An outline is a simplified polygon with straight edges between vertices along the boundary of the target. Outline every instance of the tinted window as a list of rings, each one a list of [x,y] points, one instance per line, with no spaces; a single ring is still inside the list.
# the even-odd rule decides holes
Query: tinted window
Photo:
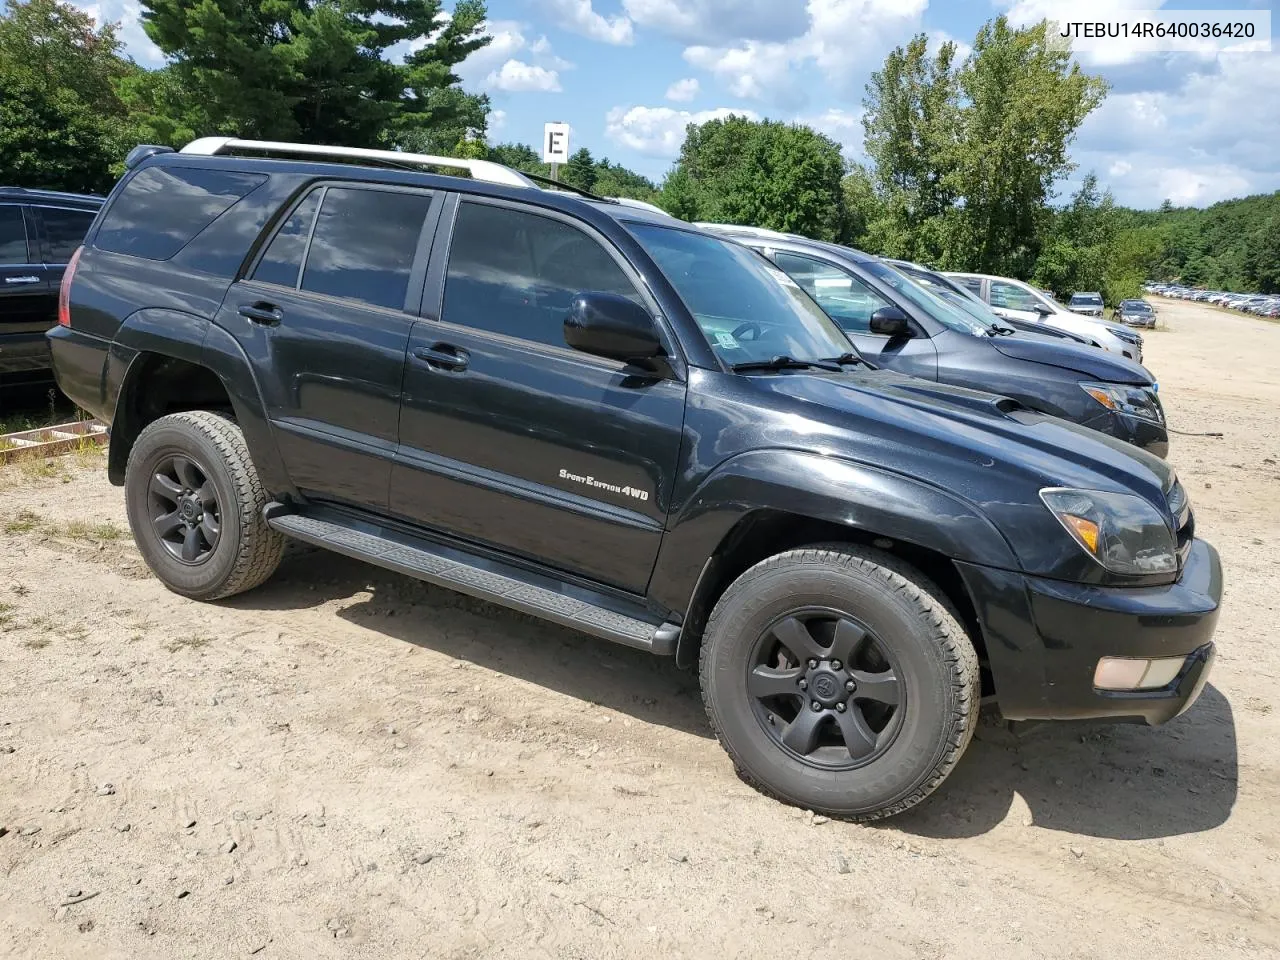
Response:
[[[404,308],[411,269],[431,198],[425,194],[329,187],[324,193],[302,279],[302,288],[316,293],[362,301],[368,304],[400,310]]]
[[[82,243],[95,215],[95,212],[44,207],[38,209],[42,219],[49,251],[49,258],[47,262],[58,264],[67,263],[78,246]]]
[[[320,191],[315,191],[308,196],[285,221],[270,244],[254,272],[252,279],[292,287],[297,287],[306,246],[320,199]]]
[[[952,306],[950,302],[936,296],[924,287],[892,266],[881,261],[869,261],[864,266],[865,270],[895,290],[900,296],[937,321],[957,332],[979,335],[988,335],[991,325],[986,320],[976,322],[971,315]]]
[[[858,279],[840,269],[806,257],[778,252],[773,259],[790,276],[846,331],[868,335],[871,315],[881,307],[889,305],[887,301]]]
[[[4,205],[0,207],[0,264],[25,264],[29,262],[23,213],[20,206]]]
[[[956,280],[971,291],[977,296],[981,296],[981,290],[982,282],[980,278],[970,277],[957,277]]]
[[[563,323],[573,297],[584,292],[607,292],[641,301],[637,291],[619,265],[597,241],[576,228],[555,219],[492,205],[462,203],[459,208],[450,250],[442,319],[446,321],[550,345],[564,346]]]
[[[166,260],[174,255],[226,210],[267,179],[264,175],[228,171],[166,166],[145,168],[131,178],[112,205],[95,239],[95,245],[101,249],[154,260]]]
[[[1069,301],[1072,306],[1102,306],[1103,302],[1101,296],[1096,294],[1074,294]]]
[[[839,326],[784,272],[747,247],[720,238],[676,228],[637,223],[627,225],[671,283],[719,357],[730,364],[768,360],[780,354],[803,360],[837,357],[850,351],[850,342]]]
[[[992,280],[990,286],[990,303],[991,307],[1027,311],[1033,311],[1042,302],[1031,293],[1011,284]]]

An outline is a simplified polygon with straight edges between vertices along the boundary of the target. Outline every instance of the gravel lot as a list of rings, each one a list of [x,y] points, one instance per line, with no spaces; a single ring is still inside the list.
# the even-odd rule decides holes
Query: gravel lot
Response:
[[[763,799],[737,780],[706,726],[693,678],[665,663],[328,554],[296,548],[264,589],[212,606],[171,596],[148,576],[127,534],[123,502],[96,454],[0,470],[0,955],[37,958],[394,957],[835,957],[1262,957],[1280,952],[1280,710],[1276,710],[1280,487],[1280,326],[1188,303],[1159,301],[1161,327],[1146,338],[1174,428],[1224,437],[1175,436],[1172,456],[1196,504],[1200,531],[1221,550],[1229,579],[1216,672],[1196,707],[1167,727],[1054,727],[1018,739],[988,727],[941,791],[913,812],[872,828],[826,821]]]

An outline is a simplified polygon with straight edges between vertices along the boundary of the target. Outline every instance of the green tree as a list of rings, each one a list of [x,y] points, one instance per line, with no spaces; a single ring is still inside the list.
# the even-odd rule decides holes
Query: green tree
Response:
[[[964,203],[957,245],[971,252],[971,266],[985,272],[1026,276],[1035,262],[1046,205],[1052,196],[1055,183],[1075,169],[1066,151],[1082,121],[1102,102],[1107,88],[1104,80],[1084,73],[1067,52],[1048,46],[1045,22],[1014,31],[1002,15],[984,26],[976,36],[972,54],[959,72],[959,84],[964,103],[961,113],[961,139],[956,184]]]
[[[584,190],[591,191],[595,188],[597,177],[596,165],[589,150],[584,147],[573,153],[565,167],[562,178],[565,182]]]
[[[1252,289],[1267,293],[1280,292],[1280,215],[1273,215],[1251,235],[1251,241],[1245,264],[1247,280]]]
[[[119,56],[120,45],[113,24],[96,28],[92,19],[72,6],[50,0],[12,0],[0,16],[0,169],[3,181],[17,185],[83,191],[106,191],[113,182],[111,167],[122,159],[130,138],[126,122],[126,107],[116,93],[116,83],[131,72],[132,65]]]
[[[459,0],[447,21],[438,0],[170,0],[143,0],[142,20],[147,34],[172,61],[173,70],[207,116],[210,132],[236,133],[243,136],[362,146],[423,146],[437,130],[436,146],[451,149],[472,129],[482,135],[488,101],[460,92],[454,66],[490,41],[480,30],[486,12],[482,0]],[[385,58],[390,47],[410,42],[420,45],[397,64]]]
[[[804,126],[732,116],[689,127],[677,166],[664,188],[664,209],[691,212],[699,219],[758,226],[807,235],[818,239],[835,240],[844,229],[843,160],[839,146],[829,138]]]

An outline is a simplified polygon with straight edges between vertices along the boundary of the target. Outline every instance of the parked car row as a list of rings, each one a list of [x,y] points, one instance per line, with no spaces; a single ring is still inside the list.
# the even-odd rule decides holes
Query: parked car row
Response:
[[[935,296],[949,281],[838,246],[727,226],[710,230],[634,205],[549,188],[496,163],[395,152],[209,138],[183,148],[139,147],[65,273],[51,345],[58,385],[83,408],[112,425],[106,475],[121,487],[140,556],[171,591],[206,602],[254,589],[274,574],[289,537],[697,668],[711,726],[743,778],[789,804],[862,821],[901,813],[934,791],[962,757],[986,701],[1010,719],[1172,720],[1197,698],[1209,674],[1223,577],[1216,551],[1197,536],[1190,497],[1168,462],[1108,433],[1112,415],[1159,430],[1164,418],[1150,374],[1118,353],[1013,330],[986,311],[1011,308],[1004,278],[977,277],[977,301]],[[1049,307],[1054,323],[1088,324],[1093,343],[1110,327]],[[1062,417],[1044,413],[1044,399],[1062,397]]]
[[[1145,286],[1147,292],[1166,297],[1208,303],[1222,307],[1269,318],[1280,318],[1280,294],[1250,294],[1196,289],[1174,284],[1151,283]]]

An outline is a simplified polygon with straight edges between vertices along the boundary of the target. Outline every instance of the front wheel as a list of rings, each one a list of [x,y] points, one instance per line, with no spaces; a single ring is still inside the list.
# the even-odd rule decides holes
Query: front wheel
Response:
[[[853,820],[874,820],[902,812],[928,796],[952,770],[970,741],[980,711],[979,668],[973,645],[942,593],[918,571],[883,552],[847,545],[829,545],[788,551],[761,562],[740,576],[720,598],[707,624],[700,662],[701,685],[710,723],[744,779],[777,799],[825,814]]]

